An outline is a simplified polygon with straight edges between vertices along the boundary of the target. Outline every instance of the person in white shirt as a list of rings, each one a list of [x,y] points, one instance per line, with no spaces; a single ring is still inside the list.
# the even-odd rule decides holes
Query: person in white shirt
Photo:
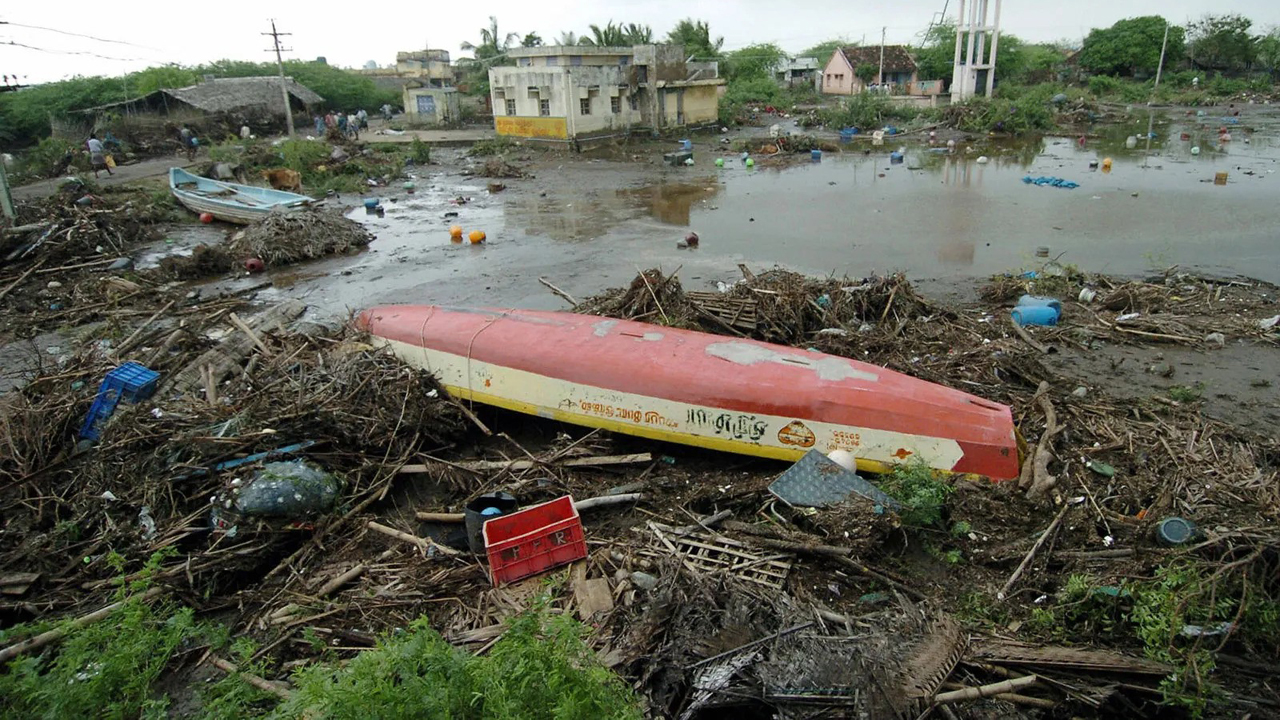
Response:
[[[90,163],[94,173],[95,178],[99,177],[99,172],[105,169],[109,176],[113,174],[111,168],[107,165],[104,147],[101,141],[97,139],[96,134],[91,134],[86,143],[90,158]]]

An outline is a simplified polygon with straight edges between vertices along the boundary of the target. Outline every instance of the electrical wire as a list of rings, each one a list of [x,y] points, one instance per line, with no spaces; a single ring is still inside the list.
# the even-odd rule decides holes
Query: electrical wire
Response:
[[[83,34],[46,27],[10,22],[0,22],[0,24],[55,33],[70,36],[94,40],[99,42],[123,45],[149,50],[158,51],[158,49],[153,47],[141,45],[129,42],[103,38],[91,35]]]
[[[128,62],[136,61],[149,62],[149,60],[142,58],[123,58],[107,56],[87,51],[74,51],[47,49],[13,41],[0,42],[0,46],[10,46],[17,47],[49,53],[58,54],[88,56],[106,60]]]

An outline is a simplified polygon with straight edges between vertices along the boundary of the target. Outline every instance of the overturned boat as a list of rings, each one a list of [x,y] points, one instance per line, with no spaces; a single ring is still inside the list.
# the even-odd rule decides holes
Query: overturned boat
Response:
[[[1010,407],[856,360],[789,347],[623,320],[561,312],[409,305],[374,307],[361,313],[358,324],[407,363],[431,371],[454,397],[584,426],[723,451],[796,461],[809,450],[847,450],[856,456],[860,469],[881,472],[893,464],[920,461],[941,470],[1006,479],[1018,476],[1018,454]]]

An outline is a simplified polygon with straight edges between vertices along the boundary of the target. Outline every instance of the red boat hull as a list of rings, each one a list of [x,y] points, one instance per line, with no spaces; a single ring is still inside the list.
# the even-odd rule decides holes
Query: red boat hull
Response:
[[[962,392],[854,360],[788,347],[636,322],[558,312],[406,305],[374,307],[361,314],[358,324],[409,364],[432,371],[454,396],[576,424],[715,449],[781,459],[797,459],[810,449],[851,451],[863,468],[882,471],[890,465],[919,459],[940,470],[1006,479],[1018,476],[1018,454],[1010,408]]]

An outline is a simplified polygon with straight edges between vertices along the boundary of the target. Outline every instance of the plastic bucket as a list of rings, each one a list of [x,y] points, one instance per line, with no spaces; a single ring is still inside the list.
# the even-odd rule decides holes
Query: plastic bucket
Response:
[[[681,139],[680,142],[682,150],[687,151],[692,151],[692,144],[691,140],[687,139]]]
[[[512,513],[519,508],[518,500],[506,492],[496,492],[482,495],[476,498],[464,506],[464,520],[469,548],[475,553],[482,554],[486,551],[482,532],[484,523],[493,518]]]
[[[1022,295],[1017,302],[1017,307],[1050,307],[1060,313],[1061,311],[1061,302],[1056,298],[1044,296]]]
[[[1029,306],[1027,307],[1017,307],[1013,309],[1011,315],[1014,322],[1021,326],[1033,325],[1046,326],[1057,325],[1061,313],[1057,309],[1047,306]]]
[[[822,151],[819,149],[811,149],[811,159],[816,161],[821,160],[822,155]]]

